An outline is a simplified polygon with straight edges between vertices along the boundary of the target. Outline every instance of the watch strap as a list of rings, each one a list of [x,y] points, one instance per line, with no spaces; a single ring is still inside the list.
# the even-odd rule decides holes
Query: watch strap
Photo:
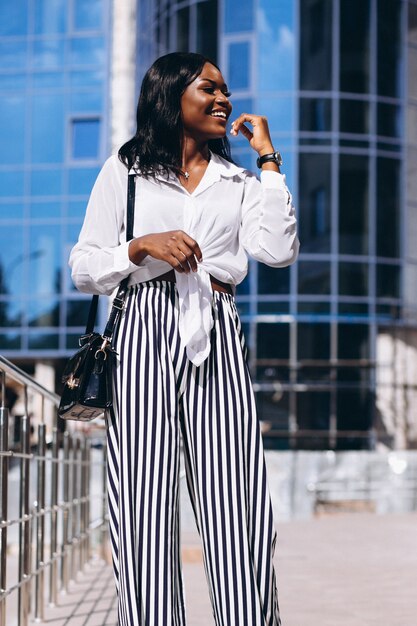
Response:
[[[256,162],[258,168],[261,168],[264,163],[271,162],[275,162],[279,167],[283,163],[281,155],[278,151],[274,151],[276,152],[266,154],[258,157]]]

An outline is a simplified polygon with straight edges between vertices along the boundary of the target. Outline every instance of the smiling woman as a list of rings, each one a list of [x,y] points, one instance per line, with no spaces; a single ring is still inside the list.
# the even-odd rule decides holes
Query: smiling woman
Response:
[[[294,208],[280,168],[281,157],[272,145],[266,117],[243,113],[231,123],[231,136],[243,136],[257,153],[261,179],[232,162],[226,127],[232,110],[228,88],[219,68],[207,58],[193,53],[172,53],[157,60],[145,75],[138,103],[136,135],[106,162],[93,188],[81,234],[70,258],[73,280],[80,291],[109,294],[127,276],[129,287],[115,345],[119,358],[114,379],[115,401],[108,415],[108,486],[113,557],[118,594],[119,626],[186,625],[179,543],[179,495],[180,437],[182,437],[188,488],[203,546],[205,567],[216,625],[277,626],[281,625],[273,560],[276,538],[261,435],[247,363],[244,337],[234,298],[236,286],[246,277],[249,256],[272,267],[284,267],[297,259],[298,245]],[[132,240],[126,240],[126,194],[128,177],[136,181],[137,206]]]

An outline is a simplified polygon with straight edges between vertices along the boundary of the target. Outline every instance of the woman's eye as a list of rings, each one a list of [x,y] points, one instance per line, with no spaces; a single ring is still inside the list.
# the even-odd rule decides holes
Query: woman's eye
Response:
[[[233,94],[229,91],[225,91],[227,92],[223,92],[224,96],[228,98],[230,98],[232,95]]]
[[[204,91],[208,93],[214,93],[214,88],[212,87],[207,87],[203,89],[205,90]]]

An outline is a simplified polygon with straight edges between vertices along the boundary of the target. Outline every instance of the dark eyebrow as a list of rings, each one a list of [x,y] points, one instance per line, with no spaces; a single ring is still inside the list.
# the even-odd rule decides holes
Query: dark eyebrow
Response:
[[[200,76],[200,80],[202,81],[206,81],[210,83],[215,87],[217,86],[217,82],[209,78],[204,77]],[[227,92],[228,88],[226,83],[225,83],[223,83],[222,88],[224,88]]]

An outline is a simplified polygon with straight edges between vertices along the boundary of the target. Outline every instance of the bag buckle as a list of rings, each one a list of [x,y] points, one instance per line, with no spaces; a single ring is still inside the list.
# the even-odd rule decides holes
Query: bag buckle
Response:
[[[124,300],[123,298],[119,298],[116,296],[113,301],[112,303],[112,307],[113,306],[119,310],[123,310],[124,306]]]
[[[106,360],[107,358],[106,348],[110,343],[109,339],[105,337],[103,337],[103,341],[101,346],[99,347],[95,353],[95,358],[97,361],[100,357],[100,353],[104,353],[102,354],[104,355],[103,360]]]

